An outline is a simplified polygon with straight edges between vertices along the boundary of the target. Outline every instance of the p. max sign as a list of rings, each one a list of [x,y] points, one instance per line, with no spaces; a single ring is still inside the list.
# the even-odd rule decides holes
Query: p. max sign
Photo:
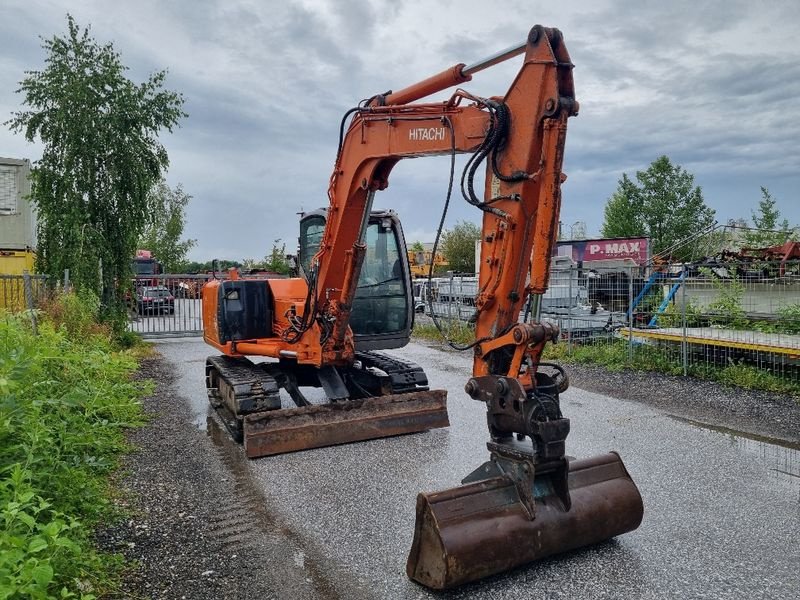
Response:
[[[615,239],[573,240],[557,243],[557,254],[571,256],[575,262],[584,262],[613,259],[632,259],[638,264],[644,264],[649,258],[648,238],[619,238]]]

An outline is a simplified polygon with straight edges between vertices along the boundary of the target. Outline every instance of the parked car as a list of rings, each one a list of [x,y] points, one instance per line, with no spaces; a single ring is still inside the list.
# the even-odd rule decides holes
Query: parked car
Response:
[[[135,301],[138,314],[143,315],[147,313],[157,314],[166,313],[173,314],[175,309],[175,300],[173,295],[167,287],[161,286],[144,286],[135,289]]]

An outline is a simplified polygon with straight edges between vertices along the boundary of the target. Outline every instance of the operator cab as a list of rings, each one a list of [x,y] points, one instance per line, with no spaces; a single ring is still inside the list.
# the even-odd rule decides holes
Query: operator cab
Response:
[[[403,347],[408,343],[413,322],[413,309],[411,281],[406,246],[399,218],[393,211],[371,211],[365,236],[366,252],[359,278],[349,325],[353,331],[356,350],[386,349]],[[303,216],[300,221],[299,262],[303,276],[307,278],[311,268],[311,261],[319,249],[326,224],[327,209],[320,209]]]

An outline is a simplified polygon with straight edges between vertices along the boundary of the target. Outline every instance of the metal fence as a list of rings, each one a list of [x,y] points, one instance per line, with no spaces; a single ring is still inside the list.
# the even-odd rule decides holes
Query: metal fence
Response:
[[[542,301],[542,319],[558,324],[568,353],[580,352],[582,348],[602,345],[619,354],[615,358],[631,364],[657,363],[661,369],[688,374],[699,369],[735,365],[750,365],[764,371],[800,382],[800,262],[727,262],[698,265],[665,265],[657,267],[582,268],[576,265],[555,266],[551,273],[550,286]],[[475,297],[478,290],[476,277],[454,277],[433,279],[431,291],[435,315],[445,321],[468,321],[475,312]],[[425,299],[427,283],[417,282],[417,293]],[[527,317],[523,309],[520,319]]]
[[[131,291],[127,295],[129,314],[129,329],[147,338],[174,336],[190,336],[202,333],[202,317],[201,294],[202,286],[212,276],[204,275],[160,275],[135,278]],[[0,274],[0,308],[12,312],[31,310],[40,306],[61,283],[57,281],[54,286],[47,275],[25,274]],[[63,286],[69,287],[69,275],[66,271]]]
[[[163,275],[136,277],[128,301],[130,316],[129,329],[147,338],[193,336],[201,334],[203,329],[201,293],[203,285],[210,279],[211,275],[171,274]]]
[[[25,274],[0,274],[0,308],[13,312],[35,309],[47,296],[49,292],[48,279],[45,275],[23,273]]]

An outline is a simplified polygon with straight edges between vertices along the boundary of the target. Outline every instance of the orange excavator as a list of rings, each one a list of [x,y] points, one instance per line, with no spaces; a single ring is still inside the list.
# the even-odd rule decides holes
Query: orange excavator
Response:
[[[371,210],[375,193],[387,187],[392,169],[401,159],[437,155],[451,156],[451,191],[456,153],[471,153],[460,181],[464,198],[482,212],[482,251],[476,307],[473,376],[466,384],[465,393],[487,406],[489,459],[453,489],[418,495],[414,537],[407,565],[408,577],[430,588],[444,589],[495,574],[542,557],[596,543],[637,528],[643,516],[642,498],[617,453],[572,461],[564,451],[570,424],[560,411],[559,396],[569,385],[563,368],[542,361],[544,346],[559,339],[558,328],[540,320],[541,299],[546,290],[561,201],[562,166],[568,118],[577,114],[570,58],[559,30],[536,25],[522,43],[472,65],[459,64],[407,88],[374,96],[347,112],[341,124],[339,148],[329,186],[329,208],[302,217],[299,264],[302,276],[290,279],[231,279],[210,281],[203,290],[204,338],[223,355],[208,358],[206,369],[209,398],[244,443],[247,456],[254,457],[448,426],[445,390],[430,390],[421,367],[377,351],[405,345],[414,314],[406,248],[396,214]],[[484,99],[457,88],[447,101],[422,103],[419,99],[469,81],[476,72],[521,54],[525,58],[506,95]],[[300,389],[322,387],[326,400],[312,403]],[[483,197],[475,193],[475,174],[486,162]],[[283,409],[279,389],[284,389],[296,406]],[[267,357],[272,360],[251,363],[247,356]],[[518,320],[523,305],[531,319]]]

